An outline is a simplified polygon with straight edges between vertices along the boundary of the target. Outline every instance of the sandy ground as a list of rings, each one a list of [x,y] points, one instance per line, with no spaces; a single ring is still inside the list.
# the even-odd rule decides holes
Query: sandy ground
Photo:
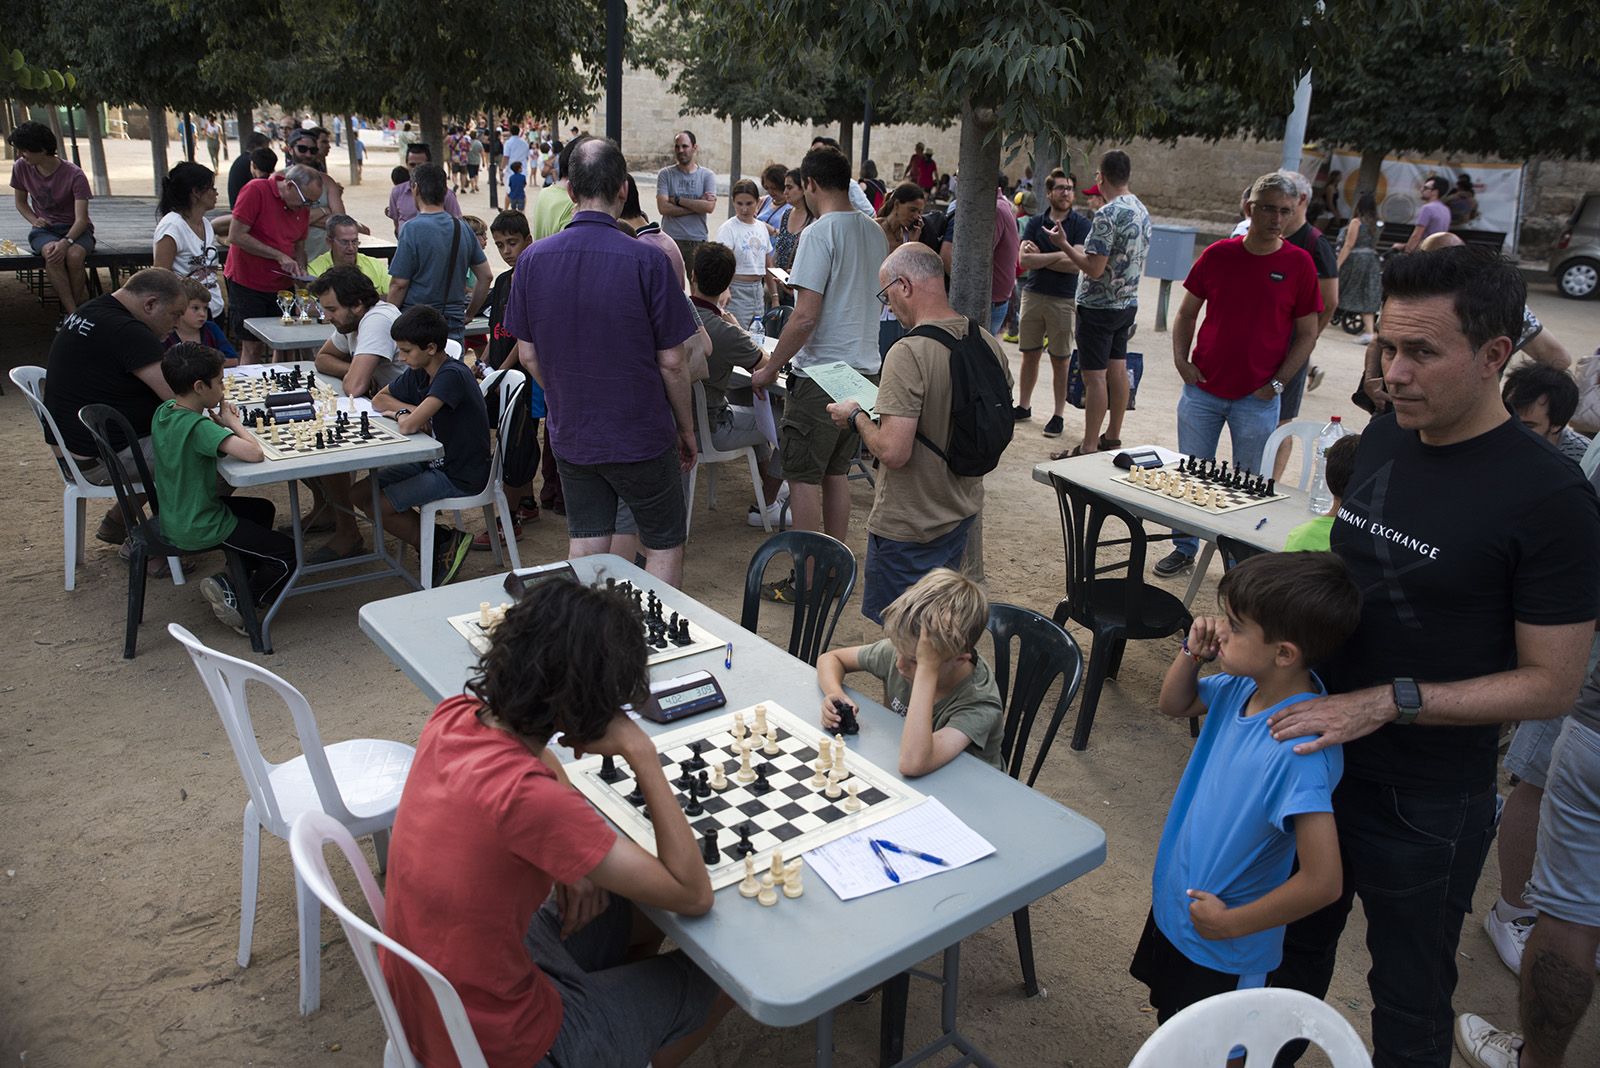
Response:
[[[303,690],[316,710],[325,741],[369,735],[415,741],[430,707],[358,630],[355,612],[365,600],[402,592],[395,581],[297,599],[275,628],[276,656],[254,658],[243,640],[218,626],[195,589],[152,579],[138,659],[120,659],[126,571],[112,548],[92,542],[74,594],[62,591],[59,479],[22,400],[8,382],[0,417],[12,519],[0,532],[0,643],[11,650],[0,685],[0,1063],[55,1068],[118,1064],[334,1066],[378,1063],[384,1034],[338,925],[324,918],[323,1008],[311,1018],[298,1017],[292,873],[286,845],[265,835],[253,963],[237,967],[239,818],[246,795],[225,736],[189,662],[163,628],[175,620],[223,650],[262,661]],[[1184,725],[1159,718],[1151,707],[1175,641],[1132,644],[1120,680],[1107,684],[1090,750],[1075,754],[1061,739],[1038,783],[1039,790],[1101,823],[1110,839],[1107,864],[1034,906],[1034,935],[1045,998],[1023,1000],[1010,924],[1002,923],[967,940],[960,1026],[1001,1064],[1124,1066],[1155,1025],[1127,963],[1148,905],[1150,872],[1162,818],[1191,743]],[[1039,419],[1025,425],[989,485],[985,544],[991,596],[1050,613],[1063,591],[1062,549],[1054,501],[1028,474],[1057,444],[1039,436]],[[721,613],[737,616],[743,568],[762,536],[742,522],[748,496],[737,467],[725,468],[716,512],[700,491],[685,588]],[[1148,353],[1146,378],[1123,439],[1174,446],[1177,385],[1166,336],[1153,332],[1156,284],[1147,281],[1134,349]],[[1498,883],[1492,857],[1461,943],[1458,1005],[1509,1023],[1515,1014],[1515,984],[1478,926]],[[811,1064],[812,1031],[767,1029],[735,1013],[695,1065]],[[5,366],[44,362],[53,320],[14,279],[0,280]],[[1340,413],[1358,430],[1364,420],[1348,401],[1361,353],[1343,334],[1327,334],[1314,355],[1329,379],[1304,405],[1308,419]],[[1366,1035],[1370,1004],[1359,912],[1348,931],[1330,999]],[[1534,309],[1574,352],[1587,351],[1600,333],[1594,307],[1562,301],[1544,284],[1531,297]],[[876,1062],[877,1003],[841,1009],[835,1031],[840,1065]],[[114,182],[119,193],[149,192],[143,145],[113,142]],[[559,517],[529,525],[520,546],[525,563],[560,559],[566,546]],[[937,1029],[937,995],[921,983],[913,989],[907,1043],[926,1041]],[[291,727],[277,709],[264,707],[256,727],[275,760],[295,751]],[[1600,1064],[1600,1013],[1589,1014],[1568,1063]],[[379,222],[385,186],[372,182],[351,194],[356,215]],[[856,482],[852,548],[862,555],[869,488]],[[851,607],[837,640],[854,643],[867,627]],[[466,574],[489,574],[491,558],[477,554]],[[382,176],[388,157],[375,152],[367,173]],[[487,216],[485,194],[463,204]],[[811,697],[773,695],[802,708]]]

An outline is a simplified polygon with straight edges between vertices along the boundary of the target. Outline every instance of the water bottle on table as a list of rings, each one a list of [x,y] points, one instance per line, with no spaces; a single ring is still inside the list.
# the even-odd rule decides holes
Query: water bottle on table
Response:
[[[1313,474],[1310,488],[1309,513],[1318,516],[1326,515],[1332,507],[1333,495],[1327,484],[1325,468],[1327,450],[1348,433],[1342,425],[1340,416],[1334,415],[1315,438],[1313,454]]]
[[[751,338],[758,346],[763,346],[766,338],[762,314],[756,314],[751,320],[748,331]]]

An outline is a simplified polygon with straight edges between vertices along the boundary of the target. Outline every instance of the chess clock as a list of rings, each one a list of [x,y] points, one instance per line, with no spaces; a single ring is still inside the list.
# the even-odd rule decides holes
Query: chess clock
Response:
[[[709,671],[701,670],[652,684],[650,701],[639,710],[641,715],[656,722],[668,723],[726,705],[727,699],[715,677]]]
[[[555,563],[512,571],[507,576],[504,582],[504,588],[509,595],[519,599],[539,586],[552,581],[563,581],[579,582],[578,577],[570,563],[563,561]]]

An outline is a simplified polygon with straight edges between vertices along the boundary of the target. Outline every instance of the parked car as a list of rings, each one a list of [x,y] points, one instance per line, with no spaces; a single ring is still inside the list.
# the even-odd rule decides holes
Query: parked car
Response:
[[[1550,271],[1561,295],[1575,299],[1590,299],[1600,294],[1600,192],[1590,192],[1583,196],[1558,241],[1550,262]]]

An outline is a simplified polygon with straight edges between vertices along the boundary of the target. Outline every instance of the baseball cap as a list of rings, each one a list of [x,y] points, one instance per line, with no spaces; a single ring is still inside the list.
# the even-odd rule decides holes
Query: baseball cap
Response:
[[[1100,196],[1101,194],[1097,183],[1087,188],[1080,191],[1084,196]]]

